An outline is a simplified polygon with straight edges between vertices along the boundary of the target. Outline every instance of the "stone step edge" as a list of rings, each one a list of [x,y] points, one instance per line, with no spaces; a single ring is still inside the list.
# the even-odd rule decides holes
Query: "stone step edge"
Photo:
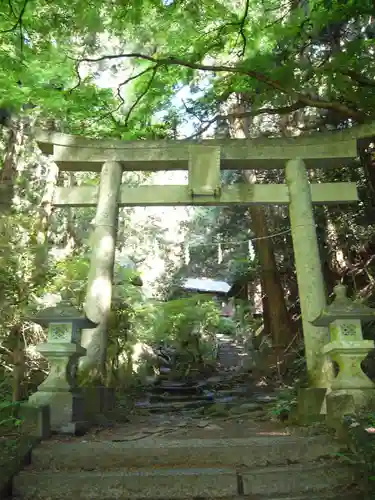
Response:
[[[25,476],[29,475],[33,477],[37,475],[55,476],[59,474],[69,475],[73,477],[83,475],[94,476],[98,473],[104,475],[125,476],[129,477],[140,476],[150,476],[159,477],[171,475],[175,476],[177,472],[182,476],[215,475],[219,473],[232,474],[239,476],[250,473],[263,474],[289,474],[293,473],[323,470],[327,469],[327,463],[309,463],[305,464],[294,464],[278,466],[273,465],[264,467],[240,467],[240,468],[224,466],[216,467],[193,467],[187,468],[175,467],[150,467],[138,468],[134,470],[127,468],[105,470],[97,469],[88,471],[82,470],[75,470],[71,471],[62,469],[56,470],[36,470],[27,468],[21,471],[20,475]],[[338,463],[334,465],[336,469],[348,469],[348,465],[343,463]]]
[[[97,493],[92,498],[105,500],[106,490],[102,491],[104,484],[109,488],[107,500],[130,498],[137,500],[155,499],[188,500],[195,497],[202,500],[230,498],[241,496],[253,500],[294,500],[300,496],[301,500],[310,500],[315,496],[322,500],[330,492],[341,492],[346,477],[351,485],[352,479],[347,466],[336,467],[328,477],[326,463],[325,465],[309,467],[290,466],[251,471],[243,471],[239,473],[227,468],[176,470],[167,469],[161,470],[151,469],[133,472],[115,471],[67,472],[59,470],[34,472],[23,471],[13,481],[13,493],[21,495],[22,500],[63,500],[69,490],[77,494],[88,485]],[[306,481],[310,474],[315,481],[307,490],[305,485],[300,490],[300,473]],[[285,491],[284,482],[288,475],[296,488],[291,491]],[[125,497],[116,492],[112,498],[109,490],[113,487],[119,491],[124,488]],[[273,492],[269,492],[267,486],[271,480]],[[277,489],[280,484],[283,494],[278,496]],[[161,488],[163,492],[155,495],[155,488]],[[247,491],[249,488],[259,490],[257,493]],[[208,487],[216,491],[207,492]],[[306,490],[305,498],[302,491]],[[42,490],[45,494],[39,495]],[[343,495],[338,496],[343,500]],[[314,483],[318,479],[318,484]],[[328,479],[332,476],[333,480]]]
[[[284,495],[275,497],[274,495],[271,496],[247,494],[239,496],[237,495],[222,497],[220,497],[220,500],[364,500],[363,493],[357,492],[354,493],[350,492],[325,492],[323,491],[316,495],[311,496],[311,492],[304,495],[292,496],[286,496]],[[171,497],[163,497],[163,500],[181,500],[181,498]],[[103,496],[100,500],[114,500],[113,497],[107,497]],[[150,500],[150,497],[144,497],[144,498],[137,496],[137,500]],[[12,496],[12,500],[22,500],[22,497],[16,496]],[[44,500],[54,500],[50,496],[46,496]],[[185,500],[192,500],[191,496],[186,498]],[[207,497],[207,500],[212,500],[211,498]],[[203,497],[199,500],[204,500]]]
[[[290,447],[294,444],[299,445],[303,444],[307,445],[324,444],[332,448],[342,449],[346,446],[339,441],[331,440],[327,441],[327,436],[302,437],[296,436],[260,436],[249,438],[231,438],[227,439],[223,438],[213,439],[183,439],[165,440],[162,438],[153,437],[150,432],[150,437],[145,437],[141,440],[133,440],[122,439],[94,441],[59,442],[53,443],[47,440],[33,450],[41,453],[44,449],[49,450],[52,448],[66,448],[79,446],[81,448],[96,447],[101,448],[106,445],[109,448],[120,448],[139,449],[139,448],[151,450],[172,449],[178,448],[179,450],[196,448],[200,450],[203,448],[216,448],[220,449],[235,448],[246,448],[255,446],[261,448],[272,448],[276,445],[284,445]]]

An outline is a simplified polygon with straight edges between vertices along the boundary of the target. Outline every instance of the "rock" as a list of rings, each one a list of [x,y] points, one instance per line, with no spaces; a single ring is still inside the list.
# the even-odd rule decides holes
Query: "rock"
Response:
[[[224,429],[216,424],[208,424],[208,425],[204,427],[204,429],[210,431],[220,430]]]
[[[206,420],[201,420],[203,421],[198,422],[197,426],[201,428],[204,428],[210,424],[210,422]]]
[[[172,370],[168,367],[160,367],[159,369],[160,373],[170,373],[171,371]]]
[[[205,384],[206,385],[210,386],[214,386],[222,383],[225,381],[225,377],[218,375],[217,376],[213,376],[206,379]]]
[[[143,439],[149,436],[149,433],[140,432],[138,433],[133,434],[129,435],[126,435],[122,437],[113,438],[112,441],[113,442],[119,442],[134,441],[138,440]]]
[[[228,416],[229,413],[227,408],[225,404],[216,403],[207,408],[205,413],[210,414],[208,415],[223,416]]]
[[[146,375],[144,379],[145,384],[146,386],[150,386],[154,385],[158,378],[157,375],[150,376]]]
[[[96,425],[102,428],[110,428],[115,426],[114,422],[112,421],[102,413],[97,413],[99,414],[94,415],[93,420],[94,425]],[[128,418],[124,416],[125,420],[125,422],[129,422]]]
[[[253,396],[254,401],[255,401],[259,403],[272,403],[278,400],[277,396],[273,395],[266,395],[258,394]]]
[[[251,412],[251,417],[257,419],[261,419],[266,417],[268,421],[268,418],[266,414],[263,410],[256,410]]]
[[[169,428],[166,426],[158,426],[153,428],[148,427],[147,429],[142,429],[142,431],[140,432],[147,434],[155,434],[166,431]]]
[[[177,427],[182,428],[187,426],[188,424],[188,422],[179,422],[177,425]]]
[[[262,422],[269,422],[270,420],[270,418],[266,415],[265,414],[258,416],[256,419],[257,421]]]
[[[172,424],[172,420],[171,419],[165,420],[166,419],[162,420],[161,420],[157,422],[159,426],[164,426],[162,427],[168,426]]]
[[[238,407],[242,410],[249,411],[253,412],[252,411],[262,410],[262,406],[258,403],[246,402],[248,403],[243,403]]]

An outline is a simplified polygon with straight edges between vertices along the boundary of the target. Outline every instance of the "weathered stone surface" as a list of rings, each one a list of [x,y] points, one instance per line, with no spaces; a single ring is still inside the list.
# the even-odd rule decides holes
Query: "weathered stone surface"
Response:
[[[50,420],[51,430],[55,432],[66,432],[70,433],[69,428],[69,424],[84,426],[83,401],[79,394],[74,392],[64,391],[56,389],[56,391],[38,391],[29,398],[29,402],[33,405],[50,405]]]
[[[282,500],[364,500],[363,493],[348,491],[344,490],[340,492],[320,492],[316,494],[310,493],[299,495],[287,496],[283,496]],[[272,495],[271,497],[267,495],[266,497],[262,496],[259,500],[281,500],[281,496],[276,496]],[[232,500],[243,500],[244,497],[239,497]]]
[[[281,495],[309,493],[324,491],[329,492],[333,489],[349,483],[352,477],[354,481],[354,471],[350,467],[344,466],[330,466],[326,464],[313,465],[309,467],[299,464],[286,467],[257,469],[243,474],[244,495]]]
[[[100,141],[72,135],[51,133],[38,131],[38,144],[46,154],[53,154],[54,161],[64,170],[89,170],[100,171],[100,165],[105,161],[121,161],[127,170],[146,170],[187,169],[190,149],[197,144],[192,141],[122,141],[105,139]],[[221,150],[222,167],[226,169],[283,168],[286,160],[296,157],[306,158],[308,168],[326,168],[332,164],[340,166],[345,158],[355,158],[357,153],[356,137],[373,136],[374,123],[339,132],[290,138],[243,140],[214,140],[202,141],[199,145],[219,146]]]
[[[330,359],[322,353],[323,346],[327,343],[329,339],[327,327],[318,327],[311,324],[324,308],[326,304],[326,295],[315,226],[310,187],[305,164],[301,159],[287,161],[285,173],[290,196],[289,211],[297,277],[302,315],[302,319],[309,384],[312,387],[321,387],[326,388],[330,386],[334,377],[332,363]]]
[[[239,407],[240,410],[245,411],[253,411],[260,410],[262,409],[262,405],[256,403],[246,402],[247,403],[242,403]]]
[[[327,408],[327,413],[326,422],[329,427],[336,429],[340,432],[342,431],[342,418],[346,415],[354,415],[356,412],[355,404],[353,396],[349,394],[336,394],[333,392],[328,395],[326,400]]]
[[[347,296],[347,287],[342,284],[337,284],[333,290],[335,297],[332,303],[324,308],[316,319],[311,322],[317,326],[329,326],[333,323],[335,331],[331,331],[331,340],[362,340],[361,323],[366,323],[374,321],[375,317],[375,310],[358,301],[353,300]],[[351,325],[349,329],[346,326]]]
[[[241,471],[237,473],[233,470],[225,468],[185,469],[145,469],[141,471],[83,472],[65,472],[61,471],[38,473],[25,471],[15,478],[13,488],[13,496],[28,500],[59,500],[67,497],[84,500],[113,500],[127,498],[141,499],[148,498],[164,498],[182,499],[198,497],[203,498],[240,498],[240,495],[255,495],[260,498],[271,500],[282,498],[286,500],[321,500],[337,498],[354,500],[362,497],[352,493],[347,496],[338,492],[334,496],[334,489],[340,490],[353,479],[353,474],[349,467],[341,466],[330,467],[324,464],[307,467],[293,465],[286,468],[257,468],[250,471]]]
[[[37,474],[30,472],[23,472],[14,480],[13,494],[20,497],[24,500],[52,499],[57,500],[68,498],[86,500],[102,500],[106,498],[113,500],[121,500],[125,498],[144,499],[144,498],[161,499],[171,498],[176,499],[182,499],[198,497],[220,498],[237,495],[237,480],[235,471],[220,469],[197,469],[193,470],[181,469],[172,470],[155,470],[128,472],[121,471],[109,472],[75,472],[65,473],[60,471]]]
[[[48,439],[51,434],[51,428],[50,405],[33,405],[29,403],[21,403],[18,412],[19,416],[23,422],[23,429],[26,434],[38,440],[41,439]]]
[[[86,371],[96,370],[101,372],[105,359],[107,340],[107,324],[109,312],[111,307],[113,270],[117,229],[118,199],[121,184],[122,168],[120,164],[113,162],[106,162],[102,168],[99,193],[95,223],[95,228],[92,239],[92,251],[85,306],[85,312],[88,318],[98,325],[95,329],[83,329],[81,343],[88,353],[80,361],[80,367]]]
[[[252,397],[252,399],[255,403],[268,404],[274,403],[278,399],[276,395],[268,394],[270,395],[264,394],[254,394]]]
[[[203,428],[207,431],[213,431],[222,430],[222,426],[221,428],[219,425],[212,423],[211,423],[206,426]]]
[[[116,400],[115,396],[114,389],[102,386],[95,387],[86,387],[81,390],[83,402],[83,409],[84,417],[88,422],[95,423],[97,415],[102,414],[104,415],[113,410]]]
[[[329,355],[333,361],[335,361],[339,368],[339,372],[337,376],[334,380],[331,387],[333,391],[340,390],[373,390],[375,394],[375,385],[371,379],[366,375],[362,369],[361,363],[374,348],[374,342],[371,340],[363,340],[362,329],[361,323],[373,321],[375,314],[375,309],[372,309],[361,303],[351,300],[347,295],[347,288],[343,285],[338,284],[334,289],[335,297],[334,301],[321,312],[318,318],[313,321],[313,324],[317,326],[325,326],[329,325],[330,337],[330,342],[324,346],[323,352]]]
[[[315,422],[324,420],[326,412],[325,398],[327,390],[324,388],[301,388],[298,392],[297,420],[302,424]]]
[[[373,411],[375,404],[375,391],[371,388],[369,389],[357,389],[335,390],[328,394],[326,399],[327,403],[327,424],[332,427],[337,428],[342,420],[344,416],[364,413]]]
[[[189,160],[188,164],[189,172],[189,190],[193,196],[202,196],[207,195],[216,196],[220,195],[221,182],[220,173],[220,146],[204,146],[194,145],[189,150]]]
[[[201,428],[204,428],[211,423],[210,422],[209,420],[203,420],[199,422],[198,422],[197,426]]]
[[[164,186],[160,185],[129,187],[131,186],[122,186],[120,191],[119,206],[156,206],[160,205],[167,206],[190,205],[217,206],[230,204],[249,205],[256,203],[285,205],[289,203],[288,188],[282,184],[271,184],[267,185],[255,184],[251,186],[243,184],[228,186],[223,186],[220,195],[214,198],[208,195],[192,198],[187,185],[172,185]],[[357,200],[356,183],[343,182],[334,184],[336,190],[332,191],[332,183],[311,185],[312,203],[349,203]],[[54,206],[96,206],[98,199],[98,192],[96,187],[88,186],[80,186],[72,188],[60,187],[56,188],[54,199]]]
[[[87,469],[102,469],[136,467],[167,466],[201,467],[220,466],[238,466],[257,467],[268,464],[285,464],[289,462],[310,462],[320,457],[339,451],[339,445],[335,442],[326,437],[317,437],[301,438],[285,436],[264,436],[246,439],[197,439],[166,441],[151,439],[144,439],[131,442],[109,442],[46,443],[33,450],[33,468],[43,471],[49,467],[57,467],[62,470]]]
[[[375,384],[365,374],[362,369],[361,364],[368,354],[374,347],[374,341],[363,340],[361,341],[339,341],[331,342],[324,347],[324,352],[328,354],[337,363],[340,368],[339,372],[332,384],[332,390],[359,389],[367,389],[375,391]]]

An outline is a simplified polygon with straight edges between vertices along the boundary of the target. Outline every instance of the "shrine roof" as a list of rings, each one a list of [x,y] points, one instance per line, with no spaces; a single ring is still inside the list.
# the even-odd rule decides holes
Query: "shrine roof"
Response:
[[[231,287],[227,282],[223,281],[218,281],[207,278],[188,278],[182,283],[181,288],[188,290],[192,290],[203,292],[216,293],[227,294]]]

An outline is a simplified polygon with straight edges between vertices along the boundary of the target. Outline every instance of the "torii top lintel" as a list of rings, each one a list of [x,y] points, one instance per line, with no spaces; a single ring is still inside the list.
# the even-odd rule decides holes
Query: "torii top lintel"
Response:
[[[300,158],[304,160],[308,168],[327,168],[341,165],[349,160],[357,157],[357,139],[375,136],[375,122],[337,132],[319,133],[307,136],[290,138],[208,140],[196,141],[181,140],[173,141],[125,141],[110,139],[96,139],[64,134],[36,131],[35,138],[43,153],[51,155],[62,171],[100,171],[103,163],[107,161],[119,161],[127,171],[187,170],[190,152],[194,146],[215,146],[220,148],[220,165],[222,169],[283,169],[287,160]]]

